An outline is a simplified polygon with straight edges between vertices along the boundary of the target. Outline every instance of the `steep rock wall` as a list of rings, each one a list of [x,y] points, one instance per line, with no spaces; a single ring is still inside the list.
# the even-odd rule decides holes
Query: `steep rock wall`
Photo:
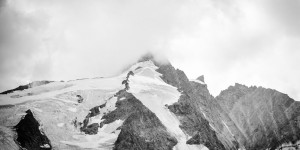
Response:
[[[246,139],[246,142],[239,144],[244,144],[246,149],[264,149],[269,148],[274,149],[283,143],[290,142],[295,142],[300,139],[300,103],[292,99],[285,94],[279,92],[271,89],[267,89],[260,87],[247,87],[243,85],[237,84],[235,86],[231,86],[226,90],[222,91],[220,95],[216,98],[224,110],[227,112]]]
[[[52,147],[48,138],[41,130],[40,132],[40,125],[36,119],[34,117],[31,111],[32,110],[28,110],[27,109],[26,114],[15,127],[17,134],[16,142],[18,143],[20,147],[32,150],[48,150],[52,149]]]
[[[179,92],[182,94],[179,99],[178,102],[172,105],[168,106],[171,112],[178,116],[179,120],[180,120],[181,124],[180,128],[185,132],[192,137],[192,138],[187,141],[187,144],[203,144],[211,150],[216,150],[225,149],[224,144],[217,137],[216,133],[210,126],[208,121],[205,117],[203,113],[200,108],[201,99],[198,99],[193,87],[186,76],[183,71],[176,69],[170,64],[160,64],[157,71],[162,74],[162,78],[166,83],[171,85],[177,87]],[[229,145],[228,148],[230,149],[234,147],[234,145]]]
[[[129,150],[133,149],[144,150],[169,150],[173,148],[177,144],[177,140],[168,133],[165,127],[153,112],[152,112],[146,107],[136,98],[130,93],[122,89],[117,95],[119,100],[117,101],[116,106],[117,108],[113,111],[107,114],[102,117],[103,121],[100,126],[113,122],[119,119],[124,121],[123,125],[120,128],[121,131],[115,143],[114,150]],[[124,98],[121,100],[119,99]]]

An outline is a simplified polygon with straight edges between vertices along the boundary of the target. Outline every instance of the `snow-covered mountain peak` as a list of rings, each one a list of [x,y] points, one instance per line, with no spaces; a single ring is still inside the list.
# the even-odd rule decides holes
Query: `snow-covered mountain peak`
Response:
[[[0,147],[8,149],[18,149],[18,143],[28,143],[20,146],[27,149],[98,149],[102,150],[117,149],[128,150],[135,149],[188,150],[211,149],[211,150],[244,148],[249,149],[276,147],[287,139],[294,144],[298,138],[300,129],[299,118],[300,104],[279,92],[262,88],[254,88],[236,85],[242,88],[235,88],[231,87],[215,98],[211,96],[204,81],[204,76],[190,81],[182,70],[176,69],[169,63],[160,63],[151,55],[146,55],[119,75],[111,77],[74,80],[66,82],[53,82],[45,84],[36,84],[20,91],[16,90],[11,93],[0,95],[0,138],[6,142],[0,143]],[[23,135],[23,132],[14,132],[17,127],[34,132]],[[16,144],[13,135],[23,136]],[[33,129],[30,125],[30,120],[37,122]],[[46,139],[42,135],[47,136],[48,142],[41,140],[30,140],[34,139]],[[26,117],[27,113],[29,109],[33,115]],[[277,132],[273,134],[273,130],[265,130],[271,128]],[[272,139],[278,143],[272,143]],[[260,117],[266,118],[264,121]],[[256,136],[252,136],[254,131]],[[266,140],[271,139],[271,143]],[[265,134],[269,135],[266,139]]]

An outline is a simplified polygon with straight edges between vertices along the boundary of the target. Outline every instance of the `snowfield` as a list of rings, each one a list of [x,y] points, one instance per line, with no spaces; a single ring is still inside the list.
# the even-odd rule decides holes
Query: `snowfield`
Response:
[[[89,120],[89,124],[96,123],[100,123],[103,114],[114,110],[117,98],[112,96],[125,86],[121,84],[129,71],[133,71],[134,75],[129,77],[129,84],[130,88],[129,91],[156,115],[167,129],[178,141],[177,145],[173,148],[176,150],[191,150],[208,149],[202,145],[187,145],[186,142],[189,138],[179,127],[180,123],[177,117],[168,110],[166,106],[178,101],[180,94],[175,87],[167,84],[160,78],[161,74],[155,71],[157,68],[152,61],[148,61],[135,64],[125,72],[118,76],[107,78],[100,78],[77,80],[66,82],[54,82],[44,85],[4,95],[0,95],[1,114],[0,119],[0,127],[8,127],[16,125],[24,114],[27,109],[31,109],[35,117],[41,123],[41,128],[49,138],[54,149],[97,149],[101,150],[108,149],[112,149],[113,145],[121,131],[116,129],[121,126],[124,121],[118,120],[109,124],[106,124],[98,130],[98,134],[94,135],[87,135],[81,132],[73,124],[77,121],[82,122],[85,117],[93,107],[106,103],[106,106],[100,110],[100,115],[93,117]],[[78,103],[76,95],[82,96],[84,100],[83,103]],[[14,104],[14,108],[9,106]]]

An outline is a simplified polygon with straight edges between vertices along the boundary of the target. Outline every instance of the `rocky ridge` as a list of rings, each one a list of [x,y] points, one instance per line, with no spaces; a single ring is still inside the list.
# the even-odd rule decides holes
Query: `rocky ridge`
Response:
[[[178,88],[178,91],[182,93],[177,103],[169,106],[170,111],[179,116],[182,126],[180,127],[188,134],[194,136],[186,143],[193,144],[203,144],[210,149],[236,149],[240,148],[245,149],[275,149],[285,143],[295,143],[300,140],[300,122],[299,124],[300,116],[300,103],[290,98],[286,95],[275,90],[253,87],[248,87],[238,84],[231,86],[226,90],[222,91],[216,98],[210,95],[206,84],[202,84],[194,81],[189,81],[183,71],[174,68],[170,63],[162,64],[156,62],[149,54],[141,60],[153,60],[158,67],[157,71],[162,74],[162,79],[167,83]],[[204,81],[204,77],[200,76],[197,80]]]
[[[151,62],[156,66],[155,73],[146,66],[134,67],[119,77],[112,79],[103,79],[71,81],[69,86],[62,86],[71,92],[62,93],[48,100],[38,102],[30,101],[23,104],[0,108],[0,112],[19,112],[33,107],[38,117],[50,115],[49,120],[56,125],[45,124],[46,118],[41,120],[45,127],[49,140],[41,131],[34,135],[22,134],[18,138],[23,136],[38,137],[26,143],[32,143],[29,149],[49,149],[53,147],[67,149],[83,149],[85,137],[97,137],[101,134],[117,137],[97,145],[104,147],[112,141],[112,145],[107,146],[108,149],[157,149],[166,150],[178,148],[177,145],[182,144],[182,139],[187,139],[183,142],[189,145],[205,145],[209,150],[236,149],[245,149],[249,150],[264,149],[275,149],[279,147],[297,148],[300,134],[300,104],[286,95],[275,90],[258,87],[249,87],[239,84],[232,86],[221,92],[219,96],[213,98],[204,82],[204,76],[200,76],[197,80],[189,80],[183,71],[176,69],[168,62],[163,63],[156,61],[152,55],[148,54],[136,63]],[[166,104],[161,102],[160,105],[165,106],[164,112],[168,112],[170,116],[174,116],[179,122],[179,129],[183,131],[187,138],[182,138],[171,129],[159,112],[151,107],[144,98],[156,102],[162,97],[153,91],[167,88],[164,92],[168,92],[169,85],[180,94],[174,102]],[[3,146],[16,149],[17,144],[27,147],[21,142],[12,142],[18,131],[14,132],[6,126],[13,124],[18,121],[17,130],[22,129],[29,122],[7,113],[0,117],[0,132],[4,139]],[[75,91],[71,89],[74,84],[87,86],[81,83],[91,82],[94,89],[95,80],[101,84],[100,88],[114,84],[111,90],[89,90]],[[156,79],[156,72],[160,74],[159,81],[149,80],[149,81],[166,83],[165,88],[161,85],[143,86],[151,83],[147,82],[135,83],[150,78]],[[34,130],[38,129],[39,123],[31,117],[31,111],[24,116],[34,126]],[[77,118],[71,122],[59,123],[54,116],[60,116],[61,112],[65,113],[60,121],[71,120],[70,115]],[[77,144],[66,140],[73,139],[75,134],[77,138],[82,138],[83,144]],[[72,101],[72,96],[80,94],[84,100],[78,104],[78,97]],[[59,134],[66,129],[67,136],[62,138]],[[50,131],[58,127],[60,128],[55,134]],[[136,79],[135,73],[144,70]],[[43,104],[43,110],[39,110],[39,103]],[[99,100],[99,96],[105,94],[103,99]],[[10,124],[6,121],[14,119]],[[144,74],[148,78],[141,78]],[[71,103],[74,108],[68,107]],[[67,110],[58,110],[65,107]],[[283,143],[292,143],[287,146]],[[130,86],[135,86],[134,91]],[[150,87],[158,89],[146,89]],[[67,100],[70,96],[71,100]]]
[[[26,114],[14,128],[15,128],[17,135],[16,141],[18,145],[19,145],[21,149],[40,150],[48,150],[52,149],[52,147],[48,138],[40,129],[40,125],[36,119],[34,117],[31,111],[32,110],[28,110],[27,109]]]
[[[176,138],[172,137],[165,127],[153,112],[150,111],[147,107],[143,105],[141,101],[132,94],[128,92],[130,88],[129,80],[130,76],[134,76],[134,72],[129,71],[126,77],[127,78],[121,82],[125,85],[125,88],[117,92],[114,96],[109,98],[110,99],[116,96],[117,100],[115,105],[116,109],[103,115],[101,119],[100,128],[102,128],[105,124],[109,124],[118,120],[124,120],[123,124],[116,130],[120,130],[120,134],[114,144],[113,150],[130,150],[134,149],[147,150],[171,150],[177,143]],[[94,123],[88,126],[88,123],[90,118],[100,114],[101,108],[105,107],[105,104],[91,108],[89,113],[86,117],[83,122],[83,127],[81,127],[81,131],[85,132],[87,134],[97,134],[98,128],[99,123]]]
[[[158,70],[156,70],[162,74],[162,79],[167,83],[178,88],[178,90],[181,94],[180,98],[177,103],[169,106],[170,111],[177,115],[180,119],[181,124],[180,128],[185,131],[189,135],[193,137],[186,142],[189,144],[202,144],[212,150],[216,150],[225,149],[225,146],[221,143],[216,134],[214,130],[209,126],[209,122],[201,111],[200,100],[196,97],[196,93],[193,88],[192,84],[191,84],[186,76],[183,71],[177,69],[176,71],[172,65],[168,64],[166,65],[160,65]]]
[[[239,141],[241,144],[242,142],[246,149],[265,149],[269,148],[274,149],[280,145],[289,142],[296,143],[300,138],[300,102],[295,101],[286,95],[275,90],[258,87],[249,87],[239,84],[235,84],[235,86],[231,86],[226,90],[222,91],[220,95],[216,99],[227,113],[241,132],[244,138]]]
[[[16,88],[9,90],[1,92],[0,94],[4,94],[13,93],[15,91],[21,91],[26,89],[31,88],[38,86],[47,84],[55,81],[49,81],[45,80],[43,81],[35,81],[28,84],[19,86]]]

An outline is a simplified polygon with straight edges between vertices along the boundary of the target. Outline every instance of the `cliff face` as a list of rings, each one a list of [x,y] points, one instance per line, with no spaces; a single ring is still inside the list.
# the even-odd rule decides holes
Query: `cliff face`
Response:
[[[152,112],[146,107],[135,97],[130,93],[129,93],[124,90],[119,92],[116,96],[120,99],[124,98],[116,103],[117,108],[113,111],[103,116],[102,119],[104,119],[103,124],[108,124],[117,120],[124,120],[123,124],[120,128],[121,131],[115,143],[114,149],[117,150],[145,149],[165,150],[169,150],[173,148],[177,144],[177,140],[168,133],[165,127],[153,112]]]
[[[192,81],[191,83],[193,87],[194,91],[195,94],[199,102],[199,108],[204,115],[205,117],[208,121],[211,127],[216,133],[218,138],[223,144],[226,148],[227,149],[236,149],[240,146],[237,141],[238,141],[238,137],[244,138],[241,134],[241,133],[234,123],[228,115],[214,98],[215,97],[211,96],[207,88],[207,85],[198,83],[199,82]]]
[[[162,79],[167,83],[178,88],[178,91],[182,94],[178,102],[168,107],[170,111],[179,116],[182,126],[180,128],[193,137],[186,143],[191,144],[203,144],[210,149],[236,149],[240,148],[251,149],[265,149],[269,148],[274,149],[284,143],[296,143],[300,138],[300,103],[292,99],[285,94],[269,89],[253,87],[248,87],[238,84],[230,87],[226,90],[222,91],[220,95],[215,98],[210,95],[206,84],[203,84],[203,81],[189,81],[183,71],[174,68],[170,63],[166,65],[160,65],[158,70],[162,75]]]
[[[36,119],[34,117],[31,111],[27,109],[26,114],[15,127],[16,133],[17,133],[17,137],[16,140],[20,147],[23,148],[33,150],[51,150],[52,148],[50,142],[48,138],[44,133],[40,131],[40,125]]]
[[[194,86],[188,79],[183,71],[176,69],[170,64],[165,65],[159,65],[158,72],[162,74],[162,78],[166,83],[171,85],[177,87],[179,92],[181,92],[181,96],[177,102],[169,106],[168,107],[170,111],[177,115],[181,123],[180,128],[186,133],[192,137],[192,138],[187,141],[187,144],[202,144],[211,150],[216,150],[225,149],[225,146],[229,149],[234,147],[234,145],[224,145],[217,137],[216,133],[210,125],[208,119],[206,119],[205,114],[201,111],[202,106],[204,106],[206,102],[203,102],[203,99],[208,99],[213,98],[209,94],[207,89],[202,91],[202,90],[199,91],[204,93],[198,93]],[[198,98],[198,94],[200,95],[202,94],[204,95]],[[206,105],[209,106],[209,104]]]
[[[239,140],[240,144],[244,145],[246,149],[263,149],[270,148],[274,149],[283,143],[288,142],[295,142],[300,139],[300,103],[292,99],[285,94],[279,92],[271,89],[260,88],[254,87],[247,87],[243,85],[238,84],[230,87],[226,90],[222,91],[220,95],[216,99],[217,101],[233,121],[237,127],[242,133],[241,137],[242,136],[246,138]]]

